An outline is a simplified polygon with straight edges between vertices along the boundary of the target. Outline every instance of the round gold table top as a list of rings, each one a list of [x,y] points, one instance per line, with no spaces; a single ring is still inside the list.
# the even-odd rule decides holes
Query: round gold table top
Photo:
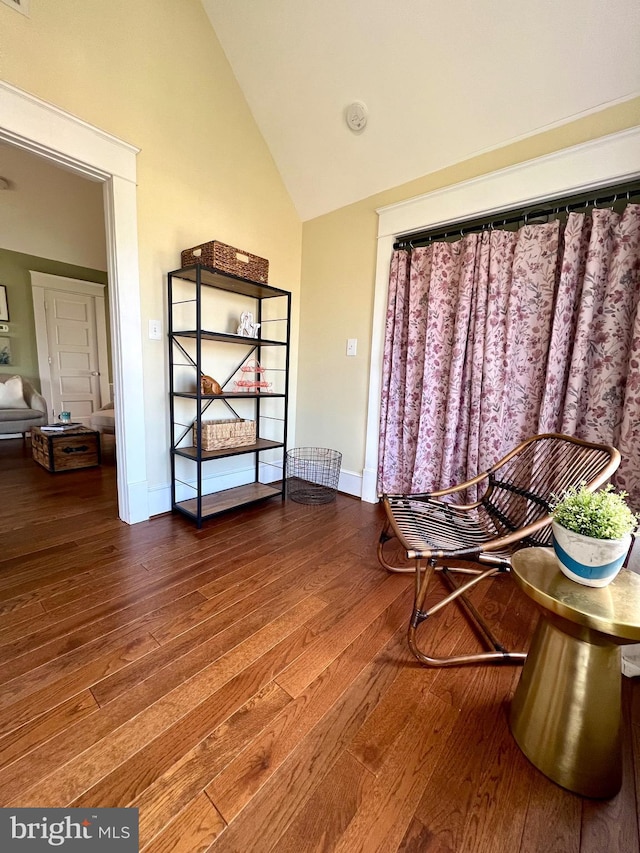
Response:
[[[576,624],[612,637],[640,642],[640,575],[623,568],[610,585],[600,588],[587,587],[571,580],[561,573],[553,548],[523,548],[515,553],[512,559],[512,573],[516,581],[528,596],[547,610]]]

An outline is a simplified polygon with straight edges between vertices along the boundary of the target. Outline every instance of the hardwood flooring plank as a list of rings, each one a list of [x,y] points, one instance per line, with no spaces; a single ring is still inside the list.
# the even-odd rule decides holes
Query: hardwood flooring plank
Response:
[[[396,739],[401,736],[407,726],[419,713],[423,713],[422,706],[426,696],[434,697],[430,690],[437,671],[415,666],[408,666],[401,669],[376,708],[356,735],[348,748],[350,753],[375,776],[381,772],[389,749]],[[435,700],[438,705],[440,700]]]
[[[377,618],[344,654],[335,660],[305,692],[291,703],[226,769],[215,778],[207,788],[207,793],[228,823],[232,822],[255,794],[269,781],[304,739],[330,710],[364,669],[387,650],[401,659],[405,652],[403,630],[407,600],[400,599],[386,612]],[[393,645],[387,645],[394,639]]]
[[[360,603],[351,610],[347,618],[319,637],[317,641],[277,679],[278,683],[294,697],[300,695],[325,668],[366,629],[369,623],[388,607],[409,588],[411,581],[406,577],[399,575],[391,575],[370,595],[366,596]]]
[[[187,807],[154,838],[149,845],[140,848],[142,853],[204,853],[226,825],[205,793],[201,793],[189,803]]]
[[[504,698],[510,689],[512,675],[505,667],[463,667],[468,685],[460,715],[447,741],[446,748],[441,757],[429,785],[416,809],[415,816],[431,831],[438,843],[450,847],[458,853],[462,848],[467,819],[478,808],[477,793],[484,777],[485,768],[492,765],[507,724]],[[457,679],[462,668],[457,668],[451,675]],[[460,756],[465,756],[462,767]],[[525,765],[522,772],[528,772]]]
[[[174,589],[161,590],[149,595],[142,594],[139,598],[135,593],[123,595],[118,598],[59,621],[53,621],[44,628],[0,646],[0,663],[16,656],[30,652],[50,642],[92,625],[95,635],[101,633],[105,634],[153,612],[198,589],[190,589],[186,584]],[[52,613],[43,617],[42,622],[48,622],[48,616],[55,620]]]
[[[161,696],[158,707],[151,708],[155,700],[145,701],[144,687],[117,699],[104,708],[100,708],[80,724],[72,724],[67,729],[13,763],[0,773],[0,793],[19,802],[21,795],[39,781],[55,774],[57,770],[85,752],[96,751],[100,742],[105,741],[133,720],[145,721],[147,715],[152,714],[158,718],[166,712],[166,729],[182,717],[174,709],[180,708],[185,715],[202,713],[204,708],[213,708],[217,720],[221,721],[239,707],[260,688],[271,681],[274,675],[298,655],[308,641],[306,628],[304,624],[286,636],[247,666],[239,667],[236,675],[228,678],[228,660],[198,674],[176,692],[167,687],[167,693]],[[134,796],[149,783],[144,779],[141,788],[135,788]],[[139,737],[138,750],[144,748],[145,740]],[[214,693],[216,698],[214,706],[208,705]],[[135,722],[132,729],[132,740],[135,740]],[[137,780],[131,779],[129,785],[138,785]]]
[[[40,745],[79,720],[83,719],[96,710],[98,706],[89,690],[85,690],[27,723],[0,737],[0,768],[25,755]]]
[[[609,853],[621,853],[634,850],[640,850],[640,840],[637,815],[633,814],[637,803],[637,794],[635,787],[634,758],[633,754],[634,726],[629,725],[631,710],[631,697],[625,689],[623,693],[623,712],[624,720],[627,725],[623,726],[622,755],[623,785],[620,792],[613,798],[607,801],[601,801],[584,799],[582,807],[582,835],[580,853],[594,853],[605,850]]]
[[[418,819],[414,818],[411,822],[403,839],[398,849],[397,853],[455,853],[452,848],[435,838],[433,835]]]
[[[193,627],[193,619],[200,617],[203,622],[212,617],[229,621],[251,612],[268,601],[277,599],[279,595],[295,586],[307,594],[316,594],[323,586],[343,572],[344,566],[340,563],[325,561],[300,565],[298,560],[278,560],[275,556],[274,564],[263,572],[252,569],[255,574],[246,581],[239,581],[214,597],[206,600],[195,613],[176,618],[154,634],[159,643],[163,644],[177,637]],[[303,571],[303,581],[297,576]],[[226,612],[227,616],[221,617],[222,612]]]
[[[283,835],[278,839],[276,847],[277,853],[328,853],[337,849],[338,843],[356,814],[361,803],[365,786],[369,775],[366,769],[346,751],[339,757],[331,773],[327,775],[298,813]]]
[[[432,774],[459,712],[432,695],[423,695],[414,718],[407,722],[400,735],[390,743],[382,766],[377,776],[371,776],[363,792],[361,804],[355,816],[335,846],[335,853],[348,853],[352,851],[374,851],[384,853],[398,848],[413,817],[415,809]]]
[[[166,772],[132,802],[131,806],[140,808],[140,836],[142,845],[157,835],[166,823],[203,790],[206,785],[242,748],[246,741],[250,740],[284,707],[291,701],[290,697],[272,682],[254,696],[225,723],[188,751]]]
[[[311,599],[306,600],[251,636],[243,643],[229,652],[197,676],[130,718],[127,722],[104,738],[101,746],[82,752],[55,772],[20,795],[19,801],[24,805],[45,802],[54,805],[64,806],[75,800],[86,790],[126,760],[195,707],[215,689],[220,687],[275,645],[302,625],[320,604]],[[5,786],[0,773],[0,789],[4,792]]]
[[[536,853],[543,848],[546,853],[579,853],[580,848],[581,800],[578,796],[558,787],[551,801],[548,794],[549,780],[540,773],[533,773],[531,777],[531,787],[519,853]]]
[[[27,620],[32,620],[42,615],[44,610],[41,602],[28,599],[24,600],[17,599],[13,599],[0,606],[0,616],[3,627],[10,627],[17,624],[23,623]]]
[[[273,848],[315,788],[329,771],[393,679],[396,667],[394,655],[380,655],[375,662],[366,667],[355,680],[351,689],[346,692],[300,742],[244,808],[241,820],[234,820],[222,833],[210,848],[217,853],[251,850],[255,853],[265,853]],[[277,802],[281,803],[275,812],[273,806]],[[280,795],[283,791],[288,792],[285,799]],[[217,801],[213,802],[220,811]]]
[[[101,677],[126,665],[132,660],[145,655],[152,649],[157,648],[157,644],[149,634],[136,630],[123,637],[108,653],[97,655],[87,664],[55,681],[42,689],[36,690],[6,706],[0,712],[0,734],[8,733],[52,709],[66,700],[83,691]]]
[[[104,651],[126,631],[141,629],[153,636],[153,632],[177,614],[187,613],[204,600],[199,593],[195,592],[136,619],[101,636],[90,626],[63,636],[39,647],[4,664],[0,677],[1,690],[0,695],[0,709],[12,696],[12,682],[19,680],[18,689],[24,693],[31,681],[37,681],[40,687],[44,686],[44,682],[50,674],[54,677],[92,657],[96,651]]]
[[[488,755],[469,811],[466,817],[460,848],[461,853],[473,853],[480,849],[492,853],[502,853],[503,849],[518,850],[521,843],[531,789],[532,769],[509,733],[506,718],[496,726],[498,736],[491,751]]]
[[[321,601],[307,596],[306,592],[295,587],[280,592],[272,599],[255,607],[255,602],[249,600],[243,608],[225,611],[216,616],[210,618],[157,649],[143,661],[133,663],[121,672],[94,684],[93,693],[100,705],[104,705],[140,682],[149,680],[154,673],[162,672],[163,683],[167,683],[176,676],[182,681],[217,658],[226,649],[231,648],[262,628],[274,619],[306,599],[310,598],[314,613],[326,605]]]

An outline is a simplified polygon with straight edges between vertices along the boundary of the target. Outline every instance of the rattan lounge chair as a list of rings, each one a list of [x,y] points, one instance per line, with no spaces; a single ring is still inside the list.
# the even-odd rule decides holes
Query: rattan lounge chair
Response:
[[[379,561],[389,571],[415,572],[415,601],[408,634],[409,646],[418,660],[427,666],[447,666],[490,662],[521,663],[526,657],[525,652],[507,652],[465,594],[480,581],[509,571],[512,554],[521,547],[551,545],[549,508],[553,494],[561,494],[568,486],[585,484],[590,490],[595,490],[612,476],[620,462],[620,453],[611,446],[596,444],[561,434],[543,434],[531,438],[519,445],[487,471],[464,483],[431,493],[408,495],[386,495],[383,499],[387,517],[378,546]],[[488,651],[447,657],[432,657],[418,646],[418,627],[453,601],[460,605],[483,641]],[[424,602],[436,571],[446,585],[448,594],[425,611]],[[409,562],[408,566],[391,565],[386,556],[396,536]],[[467,504],[457,503],[469,487],[477,487],[478,500]],[[462,574],[463,580],[458,584],[453,577]]]

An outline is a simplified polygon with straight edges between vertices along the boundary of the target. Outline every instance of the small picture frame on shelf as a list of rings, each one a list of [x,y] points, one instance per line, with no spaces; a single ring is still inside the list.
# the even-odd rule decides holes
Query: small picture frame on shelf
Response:
[[[0,321],[9,322],[9,313],[7,293],[7,289],[5,285],[0,285]]]

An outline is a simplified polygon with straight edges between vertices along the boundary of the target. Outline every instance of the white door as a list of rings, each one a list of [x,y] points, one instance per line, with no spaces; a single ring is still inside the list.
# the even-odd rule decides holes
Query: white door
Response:
[[[45,308],[47,327],[53,419],[62,411],[70,411],[72,421],[89,426],[90,417],[101,405],[97,343],[94,297],[61,291],[48,290],[45,294]]]
[[[31,271],[39,367],[42,392],[47,402],[50,420],[55,421],[61,411],[70,411],[72,420],[89,426],[91,415],[110,399],[107,354],[107,336],[103,285]]]

